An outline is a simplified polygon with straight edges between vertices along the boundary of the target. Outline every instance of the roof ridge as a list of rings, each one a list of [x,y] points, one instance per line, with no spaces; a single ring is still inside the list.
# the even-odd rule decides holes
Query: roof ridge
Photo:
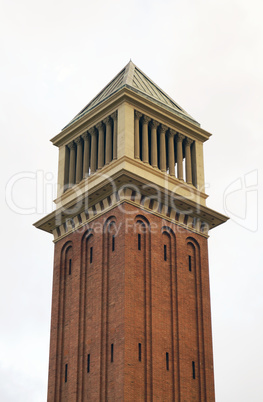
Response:
[[[89,111],[103,102],[122,88],[126,87],[163,106],[170,109],[174,112],[191,121],[195,124],[198,124],[192,116],[190,115],[149,77],[140,69],[130,60],[108,84],[78,113],[64,128],[69,126],[83,116]]]
[[[80,112],[76,114],[73,118],[64,128],[71,124],[76,118],[82,114],[89,105],[93,103],[95,99],[99,98],[99,97],[117,78],[125,69],[126,71],[126,69],[129,64],[129,62],[125,67],[121,69],[111,81],[107,83],[99,93],[97,93],[95,97],[90,100],[86,106],[82,108]]]
[[[149,81],[165,96],[179,109],[184,113],[192,118],[180,105],[176,102],[162,89],[149,77],[138,67],[135,64],[135,68]]]
[[[126,85],[130,85],[132,86],[134,75],[135,69],[136,67],[134,63],[130,60],[128,64],[126,65],[125,70],[124,76],[123,79],[123,84]]]

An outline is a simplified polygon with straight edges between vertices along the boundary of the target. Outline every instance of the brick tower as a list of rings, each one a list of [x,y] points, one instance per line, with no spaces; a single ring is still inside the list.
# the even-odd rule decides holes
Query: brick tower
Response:
[[[36,227],[53,234],[55,246],[53,284],[48,392],[48,402],[115,401],[214,401],[214,385],[207,243],[208,230],[226,221],[226,217],[208,208],[204,191],[203,144],[211,136],[198,123],[131,62],[51,141],[59,148],[58,191],[56,210],[36,223]]]

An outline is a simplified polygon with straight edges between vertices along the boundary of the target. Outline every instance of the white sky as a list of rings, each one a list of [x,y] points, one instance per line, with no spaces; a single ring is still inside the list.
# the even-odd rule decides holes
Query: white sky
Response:
[[[205,168],[209,207],[231,216],[231,221],[212,231],[209,242],[215,376],[217,402],[263,401],[263,319],[262,220],[261,213],[263,180],[262,175],[263,46],[262,1],[227,0],[141,1],[68,1],[2,0],[0,21],[1,65],[0,83],[1,175],[1,208],[2,212],[0,306],[0,400],[4,402],[15,401],[37,402],[46,400],[48,364],[53,252],[52,236],[35,229],[31,224],[51,211],[57,171],[57,151],[48,140],[55,135],[125,66],[130,59],[199,122],[203,128],[213,133],[213,137],[205,144]],[[36,189],[35,172],[43,186]],[[3,193],[7,185],[7,199]]]

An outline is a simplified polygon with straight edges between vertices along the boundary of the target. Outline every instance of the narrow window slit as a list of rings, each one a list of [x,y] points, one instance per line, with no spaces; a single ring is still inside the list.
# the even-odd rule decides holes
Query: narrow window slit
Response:
[[[71,273],[72,261],[73,260],[69,259],[69,275],[71,275]]]
[[[188,259],[188,263],[190,273],[192,270],[192,264],[191,257],[189,254]]]
[[[169,370],[169,354],[170,353],[166,352],[166,369]]]
[[[114,360],[114,344],[111,344],[111,362],[115,361]]]
[[[112,251],[115,251],[115,235],[113,235],[112,238]]]
[[[164,245],[164,260],[167,261],[167,247],[168,246]]]
[[[141,343],[138,343],[138,360],[141,361]]]
[[[192,361],[192,375],[194,380],[196,378],[195,367],[195,363],[196,362]]]
[[[67,382],[68,372],[68,364],[65,364],[65,384]]]
[[[90,247],[90,263],[92,263],[93,259],[93,247]]]
[[[141,250],[141,234],[138,234],[138,250]]]
[[[87,373],[91,372],[90,371],[90,354],[88,354],[87,359]]]

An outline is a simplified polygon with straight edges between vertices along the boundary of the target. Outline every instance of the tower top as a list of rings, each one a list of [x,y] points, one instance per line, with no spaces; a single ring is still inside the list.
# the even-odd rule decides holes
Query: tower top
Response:
[[[48,395],[48,401],[113,400],[177,400],[214,401],[213,359],[210,315],[209,280],[207,245],[208,230],[224,222],[227,218],[206,206],[203,158],[203,143],[211,136],[197,122],[130,61],[117,75],[52,141],[59,149],[58,178],[58,191],[55,211],[38,221],[36,227],[53,234],[55,244]]]
[[[154,214],[179,222],[183,226],[204,236],[208,236],[208,230],[224,222],[226,217],[208,208],[206,202],[203,156],[203,144],[212,135],[203,129],[192,117],[133,63],[131,60],[51,141],[59,148],[58,188],[56,203],[56,210],[36,223],[37,227],[54,234],[55,241],[89,222],[96,216],[115,206],[126,202],[134,204],[138,201],[140,206]]]
[[[130,60],[128,64],[92,99],[64,128],[64,129],[68,127],[84,116],[94,108],[102,103],[116,93],[125,87],[139,94],[145,98],[166,109],[200,127],[200,124],[191,117],[186,111],[158,86],[141,70]]]

